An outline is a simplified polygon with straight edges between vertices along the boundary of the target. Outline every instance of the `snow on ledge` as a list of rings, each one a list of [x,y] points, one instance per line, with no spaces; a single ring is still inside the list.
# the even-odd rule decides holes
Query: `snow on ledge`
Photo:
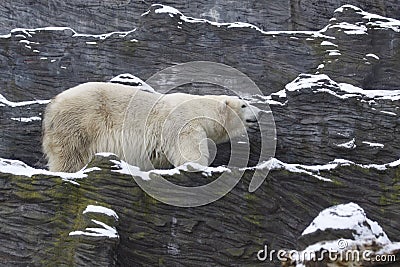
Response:
[[[12,34],[20,32],[21,32],[25,35],[19,35],[22,37],[32,37],[36,32],[45,31],[71,31],[72,33],[72,37],[90,37],[102,40],[106,39],[113,35],[117,35],[120,37],[125,37],[131,33],[136,31],[136,28],[132,30],[126,31],[118,31],[100,34],[84,34],[76,32],[75,30],[69,27],[53,27],[49,26],[51,27],[31,28],[15,28],[11,30],[9,34],[4,35],[0,35],[0,38],[11,38]]]
[[[339,83],[338,85],[341,90],[347,93],[351,94],[360,95],[364,96],[368,98],[381,99],[385,99],[394,101],[396,100],[400,100],[400,90],[365,90],[361,88],[345,83]]]
[[[299,164],[293,164],[285,163],[275,158],[271,158],[270,160],[259,163],[258,165],[254,167],[244,168],[241,170],[252,169],[260,169],[279,170],[283,169],[292,173],[300,173],[312,176],[320,180],[328,182],[332,182],[332,180],[328,178],[325,178],[319,175],[314,173],[313,171],[317,171],[325,169],[326,170],[337,167],[337,165],[327,165],[326,167],[320,166],[316,168],[310,168],[310,166],[303,165]]]
[[[372,142],[364,141],[362,141],[362,143],[370,146],[371,147],[378,147],[383,148],[384,146],[384,144]]]
[[[41,118],[37,116],[32,116],[34,117],[26,117],[28,118],[23,117],[11,118],[11,120],[12,120],[20,122],[23,122],[27,123],[25,122],[40,121],[41,119]]]
[[[286,85],[285,88],[286,91],[295,91],[307,88],[310,88],[315,85],[321,85],[325,83],[325,81],[328,81],[337,84],[332,80],[330,79],[328,75],[324,74],[318,74],[314,75],[310,74],[300,74],[296,79]]]
[[[335,39],[334,37],[329,36],[325,35],[320,31],[265,31],[258,27],[252,24],[243,22],[227,22],[223,23],[212,21],[205,19],[191,17],[184,15],[178,10],[172,7],[166,5],[158,4],[153,4],[151,7],[155,8],[154,12],[158,14],[163,14],[161,13],[169,14],[170,17],[175,17],[173,16],[178,15],[180,19],[188,23],[206,23],[218,27],[224,26],[228,28],[250,28],[254,29],[262,34],[269,35],[292,34],[303,34],[311,36],[316,38]],[[147,16],[151,11],[149,10],[144,13],[140,16]]]
[[[139,78],[129,73],[123,73],[125,74],[120,74],[114,77],[109,81],[112,83],[116,83],[133,86],[139,89],[139,90],[146,91],[152,93],[157,93],[152,87],[145,82]]]
[[[332,182],[332,180],[327,178],[322,177],[319,173],[321,171],[327,171],[335,169],[341,166],[355,166],[360,167],[366,169],[373,169],[381,171],[399,166],[400,166],[400,159],[389,163],[383,164],[358,164],[348,160],[344,159],[336,159],[333,161],[323,165],[308,165],[292,163],[285,163],[275,158],[271,158],[270,160],[259,163],[257,166],[253,167],[244,168],[241,170],[264,169],[275,170],[279,170],[283,169],[290,172],[295,173],[301,173],[309,175],[314,177],[320,180],[325,181]]]
[[[326,74],[301,74],[295,79],[284,87],[287,92],[294,91],[299,91],[305,89],[310,89],[315,87],[314,92],[325,92],[335,96],[336,97],[343,99],[354,97],[363,97],[371,99],[384,100],[389,100],[393,101],[400,100],[400,90],[365,90],[350,84],[344,83],[337,83],[333,80]]]
[[[368,29],[369,27],[373,28],[390,29],[400,33],[400,21],[395,19],[389,18],[366,12],[357,7],[350,5],[344,5],[334,11],[337,12],[342,12],[346,9],[353,9],[358,14],[360,14],[362,21],[353,24],[345,22],[329,24],[319,31],[265,31],[254,25],[249,23],[239,22],[223,23],[197,18],[185,16],[178,10],[169,6],[158,4],[153,4],[154,12],[159,14],[163,13],[167,14],[171,17],[178,16],[182,20],[189,23],[207,23],[218,27],[225,26],[229,28],[250,28],[254,29],[262,34],[276,36],[274,35],[289,34],[301,34],[308,35],[315,38],[334,39],[336,38],[325,34],[330,28],[335,28],[347,34],[367,34]],[[141,15],[143,16],[148,15],[152,10],[149,10]],[[333,19],[329,21],[335,21],[334,17]],[[325,43],[320,45],[325,45]]]
[[[92,219],[91,221],[96,224],[102,226],[102,228],[86,228],[85,231],[74,231],[69,233],[69,236],[81,235],[99,237],[118,238],[119,238],[118,232],[117,232],[116,228],[108,226],[108,225],[102,222]]]
[[[356,148],[355,139],[354,137],[353,139],[347,142],[341,144],[337,144],[336,146],[341,148],[352,149]]]
[[[66,181],[78,185],[80,184],[73,180],[78,179],[86,178],[88,173],[94,171],[101,169],[96,167],[86,169],[84,168],[79,171],[74,173],[58,172],[52,172],[47,170],[41,169],[37,169],[29,166],[23,162],[18,160],[12,160],[8,159],[0,158],[0,173],[7,173],[11,174],[16,175],[31,177],[34,175],[40,175],[57,176]]]
[[[46,104],[50,103],[50,100],[37,100],[27,101],[15,102],[7,100],[4,96],[0,94],[0,105],[3,104],[2,106],[7,105],[5,106],[14,107],[18,107],[30,105],[37,104],[43,105],[41,104]]]
[[[332,46],[337,47],[339,46],[331,42],[327,41],[322,41],[320,45],[323,46]]]
[[[83,210],[83,214],[90,213],[99,213],[104,214],[111,217],[115,217],[113,218],[117,221],[119,218],[115,211],[111,209],[102,206],[94,205],[88,205],[84,211]]]
[[[323,181],[332,181],[331,179],[325,178],[319,175],[319,171],[328,171],[343,166],[355,166],[367,169],[375,169],[381,171],[400,166],[400,159],[389,163],[381,164],[358,164],[348,160],[342,159],[338,159],[323,165],[309,165],[290,163],[285,163],[275,158],[271,158],[270,160],[262,162],[253,167],[242,168],[239,170],[251,170],[260,169],[279,170],[284,169],[290,172],[307,174]],[[140,177],[144,180],[150,180],[150,174],[167,175],[171,176],[178,174],[182,171],[190,172],[197,171],[201,172],[205,176],[210,176],[214,173],[231,172],[229,168],[224,166],[212,167],[208,167],[193,163],[187,163],[181,166],[171,169],[158,169],[147,171],[143,171],[138,167],[130,165],[124,161],[114,160],[110,160],[117,169],[111,171],[123,174],[136,176]],[[75,180],[85,178],[89,172],[102,170],[98,167],[86,168],[74,173],[58,172],[53,172],[42,169],[36,169],[29,166],[22,161],[0,158],[0,172],[30,177],[34,175],[42,175],[57,176],[68,182],[79,185]],[[110,153],[97,153],[98,156],[108,157],[116,154]]]
[[[390,29],[396,32],[400,32],[400,21],[396,19],[385,17],[380,15],[374,14],[364,11],[361,9],[355,6],[348,4],[347,4],[338,8],[333,12],[338,13],[342,13],[346,9],[351,9],[355,12],[362,16],[362,19],[365,20],[366,25],[378,28],[386,29]]]
[[[360,35],[367,34],[368,28],[364,25],[359,25],[351,24],[346,22],[342,22],[332,25],[330,25],[329,28],[334,29],[338,29],[343,30],[343,32],[349,35]]]
[[[377,60],[381,59],[376,55],[372,53],[370,53],[365,55],[367,57],[371,57],[376,59]]]
[[[119,170],[112,170],[113,172],[140,177],[144,180],[151,180],[150,175],[151,174],[166,175],[170,176],[180,174],[181,171],[190,172],[198,171],[203,173],[201,174],[205,176],[210,176],[214,173],[231,172],[229,168],[223,166],[213,167],[208,167],[198,164],[190,162],[174,168],[170,169],[156,169],[148,171],[142,171],[139,167],[131,165],[126,162],[122,160],[121,161],[117,160],[110,160],[112,163],[117,164],[112,167],[117,167]]]
[[[154,13],[162,13],[177,14],[182,15],[182,13],[178,10],[172,7],[164,5],[156,4],[152,6],[162,6],[154,11],[156,12]]]

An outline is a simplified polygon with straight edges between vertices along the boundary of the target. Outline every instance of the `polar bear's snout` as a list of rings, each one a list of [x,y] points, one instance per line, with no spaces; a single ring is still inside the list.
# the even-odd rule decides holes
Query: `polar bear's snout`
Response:
[[[258,124],[260,116],[261,116],[262,112],[262,110],[256,107],[249,104],[243,104],[242,107],[244,110],[244,117],[243,119],[245,123],[246,128],[251,131],[255,131],[259,129],[259,124]]]

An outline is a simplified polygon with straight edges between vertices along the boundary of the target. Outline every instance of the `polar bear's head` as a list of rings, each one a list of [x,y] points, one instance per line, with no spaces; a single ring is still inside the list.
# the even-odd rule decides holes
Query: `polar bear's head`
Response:
[[[238,123],[242,124],[248,131],[253,131],[257,129],[258,125],[258,121],[261,111],[260,109],[254,106],[250,105],[247,101],[240,99],[236,97],[228,97],[230,96],[224,98],[223,104],[223,108],[226,115],[225,127],[230,131],[234,132],[239,127]],[[240,118],[240,122],[238,121]]]
[[[214,121],[213,126],[208,127],[208,133],[212,136],[210,128],[214,129],[214,134],[218,135],[215,140],[223,142],[235,137],[241,136],[247,132],[245,131],[253,132],[257,130],[258,126],[258,122],[261,112],[259,108],[251,105],[246,101],[237,97],[221,95],[217,96],[206,96],[207,102],[203,104],[202,113],[211,114],[210,117],[215,119],[208,122]],[[214,112],[211,103],[216,103],[218,107],[215,109],[219,111],[215,114]],[[199,104],[202,101],[198,101]]]

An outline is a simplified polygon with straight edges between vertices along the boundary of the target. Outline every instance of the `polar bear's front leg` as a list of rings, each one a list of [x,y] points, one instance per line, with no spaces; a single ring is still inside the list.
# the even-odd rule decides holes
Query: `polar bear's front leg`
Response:
[[[177,142],[175,148],[178,148],[173,155],[167,155],[173,165],[176,167],[188,162],[191,162],[199,164],[203,166],[208,166],[209,154],[207,138],[206,134],[203,129],[198,129],[194,130],[192,127],[191,131],[183,131],[179,133],[176,140]]]

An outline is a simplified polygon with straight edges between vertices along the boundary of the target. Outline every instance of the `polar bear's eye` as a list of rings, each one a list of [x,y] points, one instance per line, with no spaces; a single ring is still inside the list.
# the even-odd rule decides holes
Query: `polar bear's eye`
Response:
[[[246,108],[246,105],[244,104],[240,107],[242,108]]]

